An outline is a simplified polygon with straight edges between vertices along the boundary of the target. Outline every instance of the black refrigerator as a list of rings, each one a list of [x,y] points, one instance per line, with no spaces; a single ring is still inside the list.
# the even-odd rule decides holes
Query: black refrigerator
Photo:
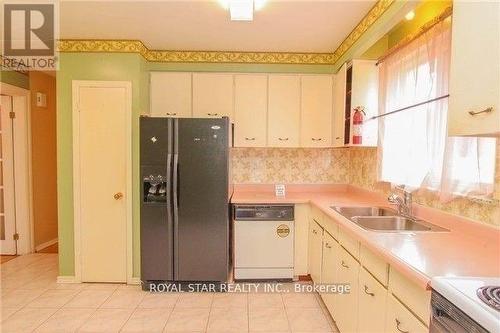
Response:
[[[232,188],[230,180],[230,158],[231,130],[228,118],[209,119],[140,117],[140,164],[141,194],[140,225],[141,253],[141,279],[145,290],[153,283],[164,282],[228,282],[230,268],[230,198],[232,194]]]

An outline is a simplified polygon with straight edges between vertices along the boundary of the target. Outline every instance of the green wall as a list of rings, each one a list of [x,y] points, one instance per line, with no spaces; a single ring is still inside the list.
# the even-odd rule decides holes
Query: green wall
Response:
[[[72,157],[72,80],[116,80],[132,82],[132,132],[133,184],[133,272],[136,277],[140,276],[139,199],[139,115],[149,112],[149,71],[156,71],[247,72],[302,73],[332,73],[333,67],[329,65],[280,65],[258,64],[219,64],[197,63],[148,63],[138,54],[96,53],[60,53],[60,69],[57,74],[57,150],[59,249],[59,273],[63,276],[74,276],[73,172]]]
[[[0,82],[5,83],[26,89],[29,89],[29,77],[27,74],[23,74],[15,71],[0,69]]]

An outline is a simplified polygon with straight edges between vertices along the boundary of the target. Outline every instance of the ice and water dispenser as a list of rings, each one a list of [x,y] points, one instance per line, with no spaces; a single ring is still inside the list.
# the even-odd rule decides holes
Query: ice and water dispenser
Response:
[[[167,184],[166,177],[161,175],[155,175],[151,174],[144,177],[143,180],[143,195],[144,193],[143,202],[146,203],[165,203],[167,200]]]

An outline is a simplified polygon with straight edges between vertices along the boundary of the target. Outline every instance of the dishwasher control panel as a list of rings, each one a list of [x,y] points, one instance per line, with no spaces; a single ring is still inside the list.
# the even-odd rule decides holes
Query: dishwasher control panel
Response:
[[[294,205],[233,205],[233,215],[235,221],[241,220],[246,221],[252,220],[259,221],[294,221]]]

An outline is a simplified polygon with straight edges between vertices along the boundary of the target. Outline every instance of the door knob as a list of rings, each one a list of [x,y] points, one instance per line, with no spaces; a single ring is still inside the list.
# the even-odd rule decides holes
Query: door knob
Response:
[[[114,194],[114,198],[115,200],[119,200],[123,198],[124,195],[122,194],[124,193],[118,192]]]

